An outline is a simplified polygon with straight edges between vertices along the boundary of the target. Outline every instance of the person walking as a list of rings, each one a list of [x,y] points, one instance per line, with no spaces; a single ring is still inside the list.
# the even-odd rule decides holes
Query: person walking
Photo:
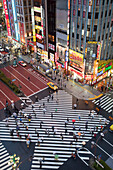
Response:
[[[43,109],[43,114],[47,113],[46,112],[46,109],[44,107]]]
[[[51,99],[53,100],[53,95],[52,93]]]
[[[30,81],[30,77],[28,77],[28,81]]]
[[[54,126],[52,126],[52,130],[54,133]]]
[[[40,123],[40,130],[42,127],[42,120]]]
[[[51,111],[51,118],[53,118],[53,113]]]

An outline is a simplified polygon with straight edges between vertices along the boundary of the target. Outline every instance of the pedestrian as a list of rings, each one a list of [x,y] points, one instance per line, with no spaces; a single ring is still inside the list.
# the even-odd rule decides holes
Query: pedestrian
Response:
[[[80,118],[80,113],[78,117],[78,118],[80,122],[81,116]]]
[[[79,101],[77,97],[76,102],[78,106],[78,104]]]
[[[73,125],[73,130],[75,130],[75,125]]]
[[[59,99],[56,99],[56,103],[58,104],[59,103]]]
[[[27,138],[26,140],[27,148],[29,148],[30,142],[31,141]]]
[[[35,102],[38,102],[39,100],[37,94],[35,97]]]
[[[51,118],[53,118],[53,113],[51,111]]]
[[[29,82],[30,81],[30,77],[28,77]]]
[[[88,125],[86,123],[85,127],[87,131],[88,128]]]
[[[6,100],[6,107],[8,107],[8,100]]]
[[[70,145],[72,147],[73,142],[71,140]]]
[[[11,108],[14,109],[14,101],[12,99],[11,104]]]
[[[45,107],[45,103],[43,101],[43,107]]]
[[[14,130],[15,129],[11,129],[10,131],[10,135],[13,136]]]
[[[54,126],[52,126],[52,131],[54,131]]]
[[[51,99],[53,100],[53,95],[52,93]]]
[[[49,97],[48,95],[47,101],[49,104]]]
[[[67,132],[67,128],[65,128],[65,135]]]
[[[42,160],[40,160],[40,170],[42,167]]]
[[[42,127],[42,120],[40,123],[40,130]]]
[[[67,118],[67,122],[69,122],[69,118]]]
[[[55,110],[55,114],[57,111],[57,107]]]
[[[60,136],[63,141],[63,136],[61,132]]]
[[[39,111],[41,109],[41,105],[39,103]]]
[[[46,110],[47,109],[43,108],[43,114],[45,114]]]
[[[104,137],[104,133],[100,133],[101,139],[105,138]]]
[[[67,125],[67,121],[65,121],[65,129]]]

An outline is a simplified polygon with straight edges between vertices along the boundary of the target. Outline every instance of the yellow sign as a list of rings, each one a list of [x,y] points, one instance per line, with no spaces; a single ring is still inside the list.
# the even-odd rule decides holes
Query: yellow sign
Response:
[[[83,64],[83,56],[84,58],[83,54],[81,54],[70,49],[69,50],[69,59],[74,62],[79,64]]]
[[[97,42],[93,41],[88,41],[88,44],[97,44]]]

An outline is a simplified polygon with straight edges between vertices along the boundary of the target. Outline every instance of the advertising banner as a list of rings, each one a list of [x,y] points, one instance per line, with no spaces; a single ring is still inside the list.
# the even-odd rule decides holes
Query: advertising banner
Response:
[[[11,36],[11,31],[9,22],[9,18],[8,13],[6,0],[3,0],[4,9],[5,13],[6,22],[7,28],[8,36]]]
[[[83,54],[81,54],[72,50],[69,50],[69,60],[70,60],[78,64],[83,64]]]

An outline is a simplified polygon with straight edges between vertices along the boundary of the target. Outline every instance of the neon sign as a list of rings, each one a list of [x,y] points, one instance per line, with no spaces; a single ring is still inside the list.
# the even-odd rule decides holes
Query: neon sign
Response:
[[[8,36],[11,36],[11,32],[10,28],[9,19],[7,7],[6,0],[3,0],[4,9],[5,13],[6,21],[7,28]]]

